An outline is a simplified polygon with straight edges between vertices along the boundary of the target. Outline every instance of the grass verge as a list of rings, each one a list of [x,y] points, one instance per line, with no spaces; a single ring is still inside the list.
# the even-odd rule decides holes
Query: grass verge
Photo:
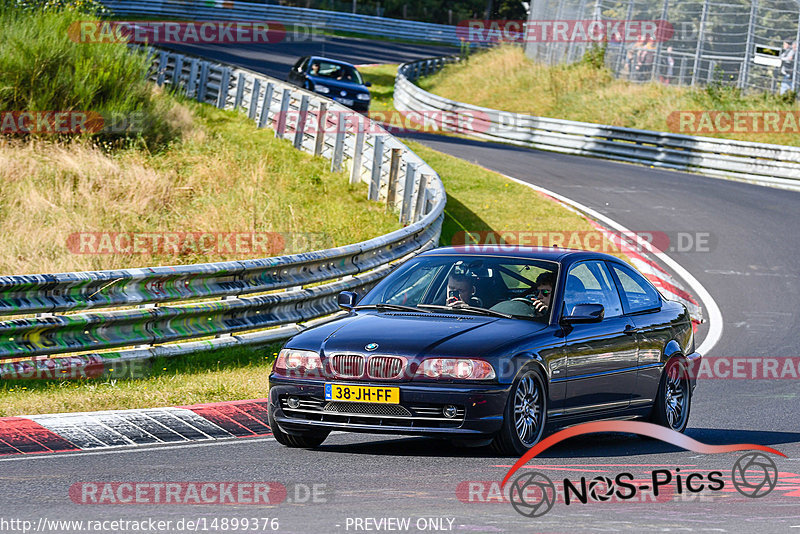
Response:
[[[539,116],[659,131],[681,131],[676,112],[685,111],[760,111],[797,112],[799,108],[792,95],[786,98],[766,93],[748,94],[719,83],[713,83],[705,88],[691,88],[652,83],[638,84],[614,78],[608,69],[594,67],[590,60],[567,65],[549,66],[536,63],[527,58],[518,46],[502,46],[474,54],[466,63],[448,65],[443,71],[419,81],[419,85],[425,90],[450,99],[490,108]],[[775,128],[763,133],[734,132],[710,135],[707,127],[696,134],[701,135],[758,142],[800,146],[799,129],[781,121],[778,125],[783,133],[778,133]],[[704,124],[697,120],[694,125]]]

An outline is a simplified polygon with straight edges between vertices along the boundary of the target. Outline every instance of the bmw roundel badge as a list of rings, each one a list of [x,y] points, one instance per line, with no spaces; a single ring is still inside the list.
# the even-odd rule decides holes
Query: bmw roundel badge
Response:
[[[373,351],[377,349],[378,348],[378,344],[373,342],[366,345],[365,348],[368,351]]]

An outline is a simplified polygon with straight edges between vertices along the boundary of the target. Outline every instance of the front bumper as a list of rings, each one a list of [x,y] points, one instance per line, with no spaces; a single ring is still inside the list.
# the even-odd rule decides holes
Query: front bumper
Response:
[[[275,420],[285,432],[296,434],[321,429],[374,433],[403,434],[468,439],[472,438],[479,439],[489,437],[500,430],[509,387],[493,384],[468,385],[460,384],[361,382],[337,380],[336,383],[398,387],[400,391],[400,405],[336,402],[326,401],[324,395],[324,380],[312,380],[288,378],[272,375],[270,379],[269,408]],[[457,407],[456,417],[446,418],[441,409],[446,405],[453,405]],[[291,395],[300,399],[300,406],[290,409],[287,400]]]

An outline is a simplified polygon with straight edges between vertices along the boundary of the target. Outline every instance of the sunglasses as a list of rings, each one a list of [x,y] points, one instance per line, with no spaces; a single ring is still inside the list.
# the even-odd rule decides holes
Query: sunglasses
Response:
[[[549,296],[552,292],[552,290],[542,289],[536,289],[531,293],[534,295],[538,295],[540,294],[544,296]]]

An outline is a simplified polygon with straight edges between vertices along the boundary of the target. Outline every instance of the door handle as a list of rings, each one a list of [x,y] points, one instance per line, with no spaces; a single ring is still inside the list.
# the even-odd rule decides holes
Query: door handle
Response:
[[[628,326],[627,324],[623,332],[630,335],[640,332],[641,329],[635,327],[629,324]]]

